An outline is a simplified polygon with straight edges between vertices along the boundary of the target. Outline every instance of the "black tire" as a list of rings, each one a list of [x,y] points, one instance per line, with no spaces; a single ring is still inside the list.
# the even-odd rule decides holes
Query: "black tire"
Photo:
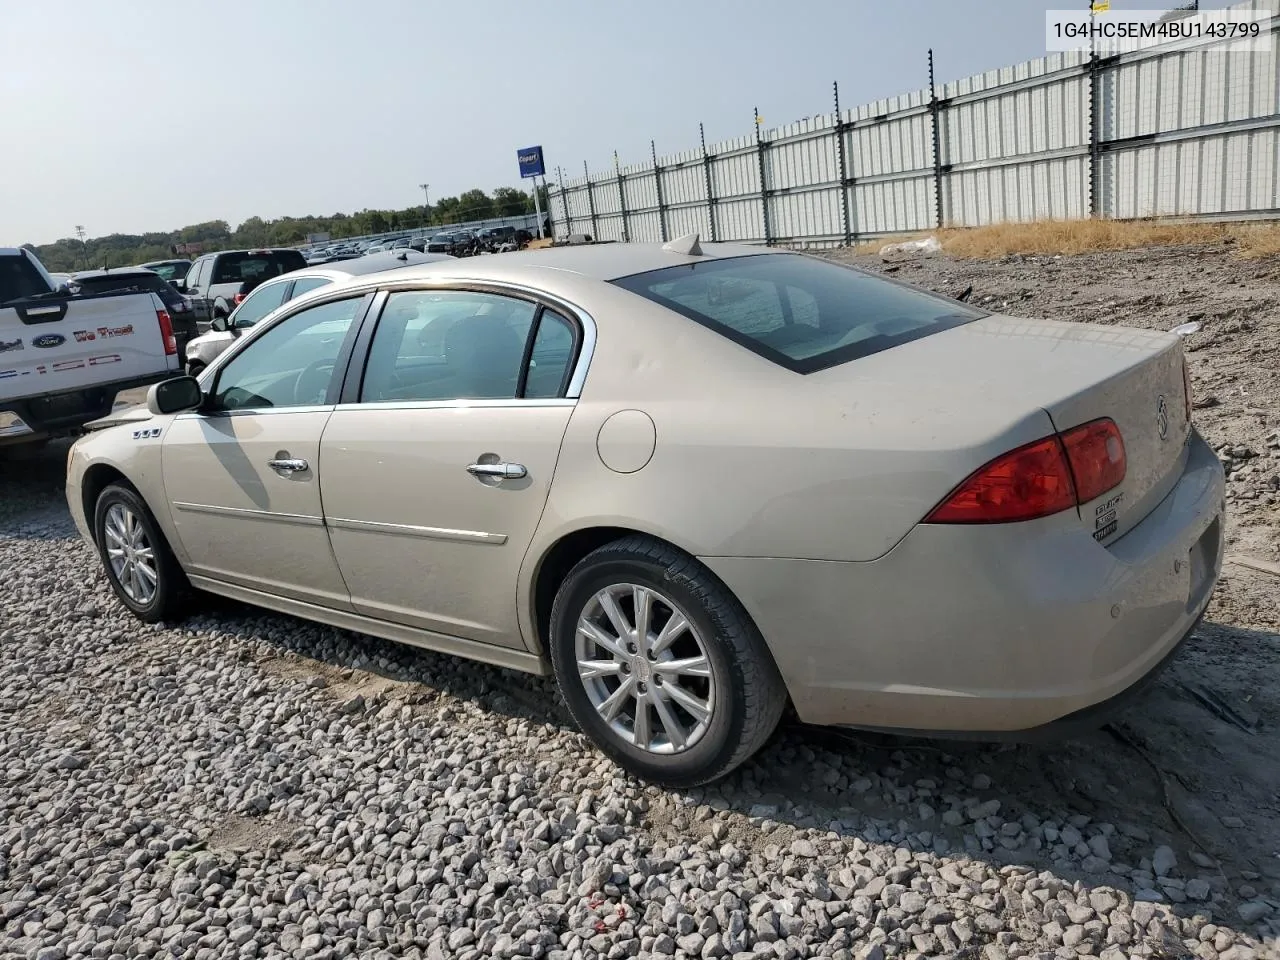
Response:
[[[697,560],[660,541],[637,534],[597,548],[572,569],[559,587],[551,613],[550,655],[562,695],[577,724],[617,764],[641,778],[670,788],[689,788],[721,779],[759,750],[774,732],[787,702],[784,683],[760,633],[740,603],[712,573]],[[677,752],[657,754],[641,748],[611,727],[594,705],[577,668],[577,625],[599,591],[619,584],[635,584],[657,592],[678,608],[700,637],[716,690],[712,712],[699,739]]]
[[[140,620],[149,623],[178,619],[190,605],[191,587],[147,504],[132,486],[124,483],[113,483],[104,488],[95,504],[93,522],[94,537],[108,582],[121,603]],[[107,515],[117,504],[136,518],[153,558],[156,577],[154,595],[143,602],[132,596],[118,577],[108,555]]]
[[[206,365],[197,361],[187,362],[186,372],[188,376],[197,377],[205,369]]]

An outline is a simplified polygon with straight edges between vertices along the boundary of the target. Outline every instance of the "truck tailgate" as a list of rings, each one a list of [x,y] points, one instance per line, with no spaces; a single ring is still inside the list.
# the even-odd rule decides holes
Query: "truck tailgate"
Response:
[[[176,347],[170,352],[160,321],[164,304],[152,293],[92,297],[31,299],[0,306],[0,401],[80,389],[106,383],[137,380],[178,370]]]

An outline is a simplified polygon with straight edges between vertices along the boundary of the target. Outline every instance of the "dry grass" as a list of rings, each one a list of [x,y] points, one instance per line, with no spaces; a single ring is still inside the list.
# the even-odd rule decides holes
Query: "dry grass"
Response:
[[[866,242],[858,245],[857,253],[874,253],[888,243],[936,235],[948,255],[964,258],[996,258],[1009,255],[1064,255],[1165,246],[1200,244],[1231,244],[1239,256],[1249,259],[1280,256],[1280,224],[1175,223],[1152,221],[1118,221],[1102,219],[1052,220],[1027,223],[1007,223],[975,228],[931,231]]]

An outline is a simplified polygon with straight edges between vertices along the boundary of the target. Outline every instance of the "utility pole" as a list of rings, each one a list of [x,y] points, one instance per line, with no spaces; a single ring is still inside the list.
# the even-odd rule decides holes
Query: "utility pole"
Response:
[[[76,225],[75,229],[76,234],[82,245],[82,265],[83,269],[89,269],[86,236],[86,232],[83,225]]]
[[[424,227],[429,223],[430,212],[429,195],[429,183],[423,183],[419,185],[424,192]]]

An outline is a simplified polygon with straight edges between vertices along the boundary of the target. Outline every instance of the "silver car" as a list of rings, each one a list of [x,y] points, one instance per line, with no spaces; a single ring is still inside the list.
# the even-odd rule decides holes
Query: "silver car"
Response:
[[[69,452],[67,498],[82,535],[95,545],[119,602],[147,622],[180,616],[193,588],[356,631],[533,673],[553,673],[575,720],[618,764],[653,781],[682,787],[717,779],[753,754],[773,732],[788,702],[804,723],[984,736],[1098,723],[1175,653],[1204,611],[1221,571],[1225,479],[1221,463],[1193,427],[1183,348],[1178,336],[1114,327],[1005,317],[824,259],[765,248],[682,241],[666,244],[581,245],[430,264],[339,282],[289,303],[244,335],[200,376],[159,383],[130,421],[81,438]]]
[[[237,338],[283,304],[311,291],[336,282],[396,268],[454,258],[441,254],[425,254],[410,250],[365,256],[328,265],[299,269],[272,279],[256,287],[227,318],[215,318],[209,331],[187,342],[185,358],[186,371],[191,375],[198,375]]]

